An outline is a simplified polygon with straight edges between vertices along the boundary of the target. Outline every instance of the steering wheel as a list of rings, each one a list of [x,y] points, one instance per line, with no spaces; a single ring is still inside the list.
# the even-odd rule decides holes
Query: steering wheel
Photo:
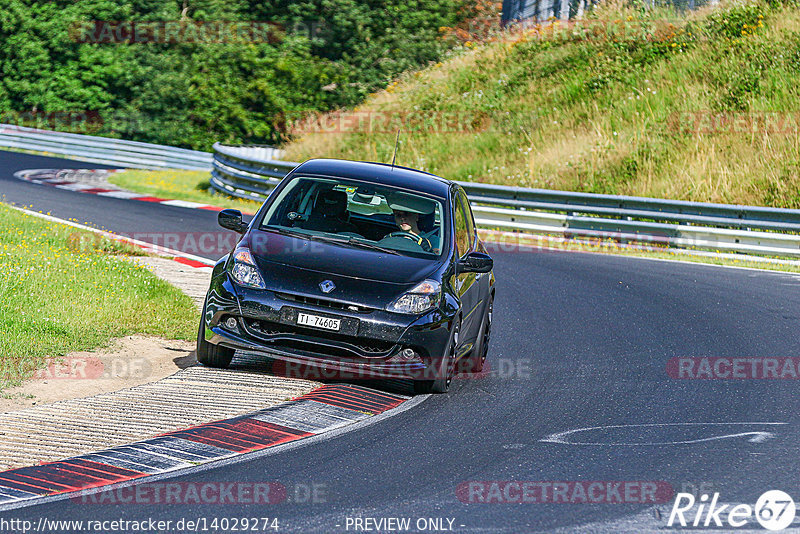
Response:
[[[422,237],[406,231],[396,231],[386,236],[387,238],[394,237],[408,239],[412,241],[416,244],[420,246],[425,252],[430,252],[432,248],[430,242],[427,238]]]

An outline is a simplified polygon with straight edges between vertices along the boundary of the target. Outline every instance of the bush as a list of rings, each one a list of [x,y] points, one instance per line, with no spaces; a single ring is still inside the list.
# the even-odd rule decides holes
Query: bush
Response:
[[[453,41],[442,37],[438,28],[455,25],[475,13],[468,0],[314,0],[235,1],[201,0],[188,4],[165,0],[50,0],[46,2],[11,0],[0,13],[0,109],[6,122],[208,150],[215,141],[235,143],[275,143],[285,136],[280,119],[287,114],[328,110],[354,104],[407,69],[417,68],[440,58]],[[192,44],[122,43],[108,44],[76,42],[76,22],[101,21],[267,21],[277,29],[271,42]]]

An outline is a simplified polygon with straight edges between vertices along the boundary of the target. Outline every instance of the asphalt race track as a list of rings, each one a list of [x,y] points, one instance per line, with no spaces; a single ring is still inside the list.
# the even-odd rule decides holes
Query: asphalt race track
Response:
[[[65,219],[74,219],[81,223],[87,221],[97,228],[114,230],[127,235],[170,232],[224,232],[217,224],[217,213],[203,210],[193,210],[168,206],[154,206],[146,202],[133,202],[123,199],[86,194],[33,184],[14,178],[13,173],[20,170],[43,168],[87,168],[106,169],[114,167],[65,159],[45,157],[5,151],[0,151],[0,200]]]
[[[608,482],[654,482],[677,491],[694,488],[720,493],[720,501],[752,504],[766,490],[780,489],[800,498],[797,463],[800,446],[800,398],[797,379],[675,379],[666,372],[671,357],[779,358],[800,356],[800,276],[591,254],[546,252],[494,253],[497,295],[487,377],[455,380],[451,394],[432,396],[413,408],[360,429],[230,465],[172,478],[169,482],[277,482],[287,487],[288,499],[280,504],[177,505],[91,504],[66,499],[2,513],[2,518],[106,520],[122,519],[193,520],[200,518],[277,517],[280,532],[357,532],[352,518],[410,518],[413,533],[419,518],[450,518],[455,532],[640,532],[671,531],[663,525],[671,506],[667,499],[663,504],[558,502],[536,503],[464,502],[469,481]],[[116,231],[217,231],[215,213],[100,197],[26,183],[12,177],[13,171],[28,168],[99,166],[71,161],[0,152],[0,192],[6,200]],[[305,490],[317,488],[316,500]]]

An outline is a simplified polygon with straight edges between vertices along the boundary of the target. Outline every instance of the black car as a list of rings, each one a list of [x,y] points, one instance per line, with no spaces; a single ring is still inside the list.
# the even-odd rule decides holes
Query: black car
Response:
[[[197,359],[206,366],[228,367],[236,349],[260,352],[283,364],[335,370],[343,378],[411,378],[418,392],[446,392],[456,372],[480,372],[485,362],[491,330],[494,291],[493,261],[477,234],[472,212],[464,190],[457,184],[418,170],[373,163],[318,159],[302,163],[284,178],[249,223],[244,223],[240,212],[228,209],[219,213],[219,225],[243,234],[235,249],[216,264],[203,310],[197,342]]]

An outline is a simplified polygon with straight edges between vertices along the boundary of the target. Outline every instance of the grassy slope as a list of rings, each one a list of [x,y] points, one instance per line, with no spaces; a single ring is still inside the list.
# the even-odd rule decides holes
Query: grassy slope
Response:
[[[244,213],[255,213],[260,206],[260,202],[241,200],[213,193],[209,188],[209,173],[202,171],[192,171],[176,170],[154,171],[129,170],[119,173],[115,173],[108,178],[110,182],[125,189],[135,192],[162,198],[183,200],[197,202],[221,207],[238,209]]]
[[[797,132],[800,84],[800,10],[792,7],[770,7],[762,2],[736,2],[712,12],[700,12],[676,21],[675,15],[658,11],[641,12],[616,5],[601,6],[593,15],[619,29],[627,22],[635,30],[590,39],[570,37],[549,26],[468,49],[449,61],[406,76],[359,108],[365,110],[458,114],[459,119],[492,125],[483,131],[439,134],[424,128],[404,132],[398,162],[456,179],[568,190],[800,208],[800,145]],[[319,156],[389,161],[394,143],[394,133],[309,133],[288,146],[287,159],[297,161]],[[704,115],[686,113],[740,113],[736,118],[765,118],[761,112],[777,112],[781,118],[790,113],[794,126],[783,125],[789,131],[773,132],[777,125],[715,129]],[[676,22],[673,28],[664,19]]]
[[[0,295],[0,389],[19,383],[50,358],[59,357],[76,350],[88,350],[105,344],[112,338],[137,333],[149,334],[175,339],[193,339],[196,334],[197,311],[190,299],[176,288],[157,278],[147,270],[114,255],[133,252],[127,247],[92,234],[25,215],[0,204]]]

